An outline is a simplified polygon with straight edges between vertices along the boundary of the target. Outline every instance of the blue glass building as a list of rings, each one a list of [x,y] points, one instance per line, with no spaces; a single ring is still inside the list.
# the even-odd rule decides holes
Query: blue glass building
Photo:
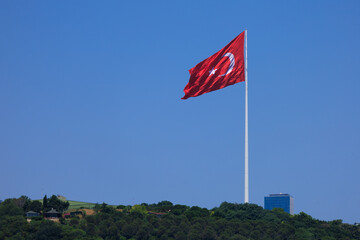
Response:
[[[269,196],[264,197],[264,208],[268,210],[271,210],[275,208],[281,208],[286,212],[293,215],[294,213],[294,198],[288,194],[284,194],[280,193],[281,194],[269,194]]]

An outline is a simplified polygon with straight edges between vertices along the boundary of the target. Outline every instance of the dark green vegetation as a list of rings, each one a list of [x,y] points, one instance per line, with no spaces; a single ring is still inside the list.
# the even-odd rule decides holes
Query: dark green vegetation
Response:
[[[43,206],[43,211],[46,212],[52,209],[56,209],[57,211],[62,212],[67,209],[68,209],[69,206],[69,202],[65,202],[60,200],[57,196],[53,195],[52,196],[49,200],[46,195],[45,195],[42,202]],[[25,210],[26,212],[26,209]]]
[[[174,205],[168,201],[164,201],[157,204],[145,204],[130,206],[119,205],[116,209],[105,204],[94,206],[95,214],[82,217],[75,217],[68,219],[60,218],[57,223],[40,217],[33,218],[29,224],[24,215],[27,210],[36,211],[42,209],[46,210],[54,206],[63,207],[68,203],[44,198],[44,205],[39,201],[32,201],[24,196],[18,199],[8,199],[0,204],[0,239],[10,239],[14,240],[29,239],[65,239],[161,239],[182,239],[186,240],[211,239],[296,239],[321,239],[325,240],[354,239],[360,239],[360,227],[342,223],[341,219],[328,222],[317,220],[306,214],[302,213],[292,216],[279,209],[271,211],[265,210],[261,207],[254,204],[233,204],[225,202],[218,207],[211,210],[194,206],[190,207],[183,205]]]

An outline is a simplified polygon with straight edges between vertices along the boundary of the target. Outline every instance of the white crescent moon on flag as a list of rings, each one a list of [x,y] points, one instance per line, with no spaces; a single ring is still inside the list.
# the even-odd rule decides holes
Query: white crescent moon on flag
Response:
[[[233,69],[235,65],[235,59],[233,54],[229,52],[229,53],[224,54],[223,57],[229,57],[230,63],[229,67],[226,73],[218,76],[224,76],[230,73]]]

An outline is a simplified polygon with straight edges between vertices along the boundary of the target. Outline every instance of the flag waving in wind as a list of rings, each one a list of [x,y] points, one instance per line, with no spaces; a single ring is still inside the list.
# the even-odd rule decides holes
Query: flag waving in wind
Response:
[[[245,81],[244,47],[244,31],[226,46],[215,54],[204,60],[188,71],[190,72],[190,80],[184,89],[185,95],[182,99],[186,99],[190,97],[194,97],[232,85],[239,82]]]

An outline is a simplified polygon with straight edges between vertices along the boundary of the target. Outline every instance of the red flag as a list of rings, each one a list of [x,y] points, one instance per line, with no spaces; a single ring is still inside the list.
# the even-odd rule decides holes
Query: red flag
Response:
[[[239,82],[245,81],[244,46],[244,40],[245,32],[243,32],[222,49],[210,57],[204,60],[188,71],[190,72],[190,80],[184,89],[185,95],[182,99],[186,99],[190,97],[195,97],[211,91],[217,90]]]

